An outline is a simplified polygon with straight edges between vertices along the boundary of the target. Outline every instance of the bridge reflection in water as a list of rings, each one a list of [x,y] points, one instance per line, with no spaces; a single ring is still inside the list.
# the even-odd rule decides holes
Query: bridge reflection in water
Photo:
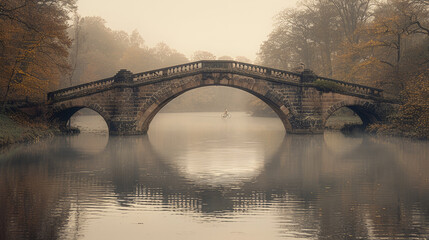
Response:
[[[208,134],[194,133],[188,139],[179,132],[168,136],[162,134],[156,124],[164,121],[158,118],[148,136],[114,137],[93,134],[91,141],[99,143],[96,151],[87,151],[85,144],[87,136],[64,137],[33,145],[23,146],[0,156],[0,239],[106,238],[111,239],[120,237],[135,238],[143,235],[151,239],[229,239],[322,238],[330,239],[335,238],[423,238],[429,235],[429,186],[427,173],[429,149],[427,143],[369,137],[347,138],[337,133],[311,136],[303,135],[284,135],[282,131],[273,131],[265,135],[258,128],[240,137],[233,132],[226,136],[217,136],[217,141],[233,141],[237,138],[245,141],[241,146],[237,140],[234,145],[240,150],[253,139],[252,148],[264,145],[256,155],[245,155],[252,163],[238,171],[237,175],[228,175],[228,171],[216,164],[229,165],[223,158],[218,164],[214,158],[198,156],[188,161],[182,155],[188,151],[202,151],[205,147],[216,146],[214,142],[202,140],[210,134],[220,134],[218,130]],[[204,175],[204,171],[210,171],[208,165],[227,175],[220,175],[221,181],[212,174]],[[273,128],[283,129],[281,123],[273,122]],[[238,155],[229,161],[242,161]]]

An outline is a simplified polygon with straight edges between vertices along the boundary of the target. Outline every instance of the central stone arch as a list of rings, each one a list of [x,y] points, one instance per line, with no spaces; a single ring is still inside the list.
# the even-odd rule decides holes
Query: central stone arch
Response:
[[[291,120],[294,119],[297,113],[286,97],[285,97],[272,88],[266,81],[234,74],[224,73],[211,73],[209,74],[205,74],[173,80],[154,93],[150,98],[146,100],[138,110],[136,127],[138,132],[147,132],[151,122],[157,113],[167,104],[172,100],[182,94],[190,90],[202,87],[213,86],[222,86],[236,88],[247,92],[255,96],[260,99],[273,109],[273,110],[280,118],[287,132],[292,130]]]

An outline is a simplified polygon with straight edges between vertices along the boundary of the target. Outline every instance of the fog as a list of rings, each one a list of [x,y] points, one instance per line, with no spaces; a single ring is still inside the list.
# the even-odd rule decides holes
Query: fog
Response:
[[[214,1],[203,1],[191,0],[177,1],[169,0],[151,1],[145,0],[141,1],[129,0],[120,1],[78,0],[78,14],[82,20],[79,29],[71,28],[70,33],[71,38],[75,40],[71,50],[70,62],[75,63],[75,68],[69,81],[64,81],[63,86],[75,85],[113,76],[119,69],[125,68],[135,73],[202,59],[232,59],[244,62],[254,62],[262,43],[273,29],[274,17],[281,11],[286,8],[295,6],[296,0],[289,0],[247,1],[243,0],[231,1],[224,0]],[[209,87],[188,92],[171,103],[163,110],[168,112],[201,111],[222,111],[226,108],[234,111],[261,112],[265,115],[272,115],[272,110],[253,96],[243,91],[230,88]],[[138,40],[139,47],[134,49],[119,31],[125,31],[132,43],[135,29],[143,41]],[[195,58],[196,52],[213,54],[213,58],[201,56]],[[95,16],[100,18],[84,18]],[[77,30],[79,35],[75,35]]]
[[[226,55],[235,57],[242,56],[254,60],[261,44],[273,28],[273,18],[277,13],[285,8],[295,6],[296,0],[254,0],[250,1],[242,0],[220,0],[216,1],[184,0],[180,1],[168,0],[151,1],[147,0],[132,0],[114,1],[92,0],[78,0],[78,12],[82,17],[89,16],[99,16],[107,21],[107,26],[116,30],[123,30],[129,33],[134,30],[138,30],[143,37],[147,45],[153,46],[161,41],[184,54],[189,58],[193,52],[200,50],[209,51],[219,57]]]

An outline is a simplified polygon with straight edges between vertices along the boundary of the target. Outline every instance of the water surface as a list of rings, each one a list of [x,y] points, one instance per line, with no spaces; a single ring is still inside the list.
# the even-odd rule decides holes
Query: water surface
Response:
[[[112,137],[102,132],[96,116],[80,116],[74,123],[84,129],[79,136],[58,137],[37,143],[21,145],[2,152],[0,156],[0,239],[247,239],[424,239],[429,237],[429,143],[405,139],[364,136],[358,137],[347,137],[337,132],[328,132],[323,135],[287,135],[279,119],[273,118],[255,118],[242,113],[232,113],[232,119],[220,119],[220,113],[161,113],[156,116],[146,136]]]

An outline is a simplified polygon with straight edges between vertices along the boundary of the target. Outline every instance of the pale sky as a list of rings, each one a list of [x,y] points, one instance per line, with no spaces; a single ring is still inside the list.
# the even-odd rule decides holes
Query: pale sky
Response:
[[[172,48],[184,54],[189,58],[193,52],[200,50],[212,52],[218,57],[226,55],[233,57],[242,56],[254,60],[261,44],[272,30],[274,21],[273,17],[282,10],[288,7],[294,7],[296,0],[181,0],[124,0],[118,1],[108,0],[78,0],[79,14],[83,16],[99,16],[107,21],[107,26],[114,30],[123,30],[129,33],[137,29],[144,39],[146,45],[152,47],[160,42],[164,42]]]

